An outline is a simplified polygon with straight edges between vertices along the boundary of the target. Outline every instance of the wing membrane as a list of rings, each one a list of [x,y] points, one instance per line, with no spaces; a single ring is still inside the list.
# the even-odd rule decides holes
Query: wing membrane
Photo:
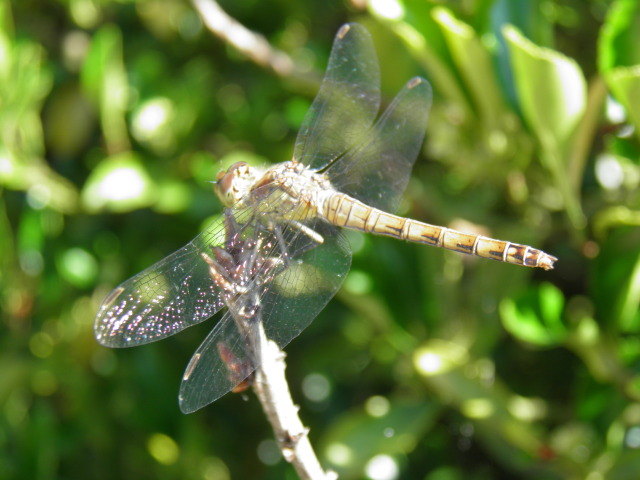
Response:
[[[374,207],[387,211],[394,212],[407,185],[414,164],[424,139],[426,124],[432,96],[431,87],[427,81],[419,77],[415,77],[406,84],[375,124],[356,146],[328,168],[326,173],[333,185],[337,190],[348,194]]]
[[[275,341],[281,349],[307,327],[339,289],[350,267],[351,254],[348,243],[342,234],[334,227],[318,221],[307,224],[322,236],[324,240],[320,246],[295,226],[282,224],[278,237],[286,246],[289,265],[267,283],[260,281],[261,271],[243,284],[245,294],[226,298],[228,311],[200,346],[190,361],[182,380],[179,399],[181,409],[185,414],[194,411],[214,401],[236,387],[260,365],[250,338],[252,330],[259,318],[263,323],[267,339]],[[244,304],[243,296],[251,297],[249,303],[254,304],[253,296],[257,289],[261,290],[255,318],[243,319],[238,314]],[[256,255],[278,255],[280,248],[274,245],[269,251],[257,251]]]
[[[223,291],[213,283],[209,273],[209,268],[201,254],[210,255],[214,246],[225,246],[226,239],[224,222],[222,214],[214,223],[182,248],[116,287],[104,301],[99,310],[94,323],[95,336],[100,343],[109,347],[131,347],[156,341],[170,336],[207,319],[225,305]],[[261,205],[243,209],[235,213],[235,217],[244,224],[263,215]]]
[[[216,400],[233,389],[250,375],[257,367],[255,360],[255,353],[250,350],[229,312],[227,312],[198,348],[191,359],[183,376],[180,388],[179,399],[180,408],[183,413],[190,413],[199,409]]]
[[[341,28],[335,38],[326,72],[321,87],[304,119],[299,131],[294,150],[294,159],[308,166],[313,170],[318,170],[324,167],[353,145],[372,124],[378,112],[380,103],[380,76],[377,58],[370,35],[365,28],[357,24],[347,24]]]
[[[200,253],[224,241],[222,222],[216,221],[211,227],[200,234],[185,246],[120,285],[105,299],[97,314],[94,327],[97,340],[103,345],[111,347],[129,347],[153,342],[174,334],[188,327],[204,321],[224,306],[220,289],[211,282],[206,263],[202,260]]]

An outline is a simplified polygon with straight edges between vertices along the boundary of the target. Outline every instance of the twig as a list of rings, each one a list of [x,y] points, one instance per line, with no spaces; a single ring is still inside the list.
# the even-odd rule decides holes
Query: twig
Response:
[[[284,352],[280,350],[276,343],[267,339],[261,322],[258,329],[260,366],[256,371],[254,390],[272,427],[284,458],[293,465],[301,479],[308,480],[334,480],[338,478],[336,472],[323,470],[318,460],[308,437],[308,430],[301,421],[298,415],[299,407],[294,404],[290,392],[285,375],[286,364]]]
[[[257,365],[253,386],[257,396],[273,429],[284,458],[293,465],[302,480],[337,480],[337,473],[323,471],[309,440],[308,430],[302,423],[298,415],[298,408],[293,402],[285,375],[285,356],[276,343],[267,338],[263,325],[261,295],[265,286],[272,280],[281,265],[280,258],[263,256],[261,250],[263,238],[243,238],[241,226],[237,222],[231,210],[225,210],[225,246],[213,248],[214,259],[203,253],[203,258],[209,266],[212,281],[226,292],[225,299],[228,309],[245,343],[247,354],[252,359],[251,364]],[[226,364],[232,374],[237,370],[232,365]]]
[[[191,0],[194,6],[208,29],[217,36],[234,47],[260,66],[268,68],[280,76],[289,77],[295,74],[297,70],[294,61],[286,53],[271,46],[264,36],[250,30],[230,16],[213,0]]]

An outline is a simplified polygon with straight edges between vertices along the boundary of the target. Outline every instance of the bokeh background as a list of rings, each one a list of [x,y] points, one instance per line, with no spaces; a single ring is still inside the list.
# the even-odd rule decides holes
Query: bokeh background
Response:
[[[268,41],[267,56],[219,30],[209,30],[196,6],[216,4],[175,0],[1,0],[0,9],[0,479],[276,479],[297,477],[280,457],[270,429],[253,395],[229,395],[192,415],[181,415],[176,401],[180,379],[189,358],[216,320],[210,321],[152,345],[114,352],[96,344],[91,325],[100,302],[114,286],[185,244],[222,211],[210,185],[218,170],[239,159],[258,164],[289,160],[298,127],[318,87],[336,30],[346,21],[359,21],[371,31],[380,59],[384,97],[387,102],[413,74],[429,78],[436,92],[425,144],[401,208],[402,215],[536,246],[560,258],[555,271],[544,272],[359,234],[349,235],[354,249],[353,268],[341,291],[305,332],[287,347],[288,378],[323,464],[347,479],[640,479],[640,228],[640,28],[640,8],[635,0],[431,0],[220,1],[224,13]]]

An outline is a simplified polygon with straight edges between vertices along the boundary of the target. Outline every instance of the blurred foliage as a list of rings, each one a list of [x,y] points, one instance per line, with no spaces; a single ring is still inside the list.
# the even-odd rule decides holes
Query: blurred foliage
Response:
[[[307,78],[320,78],[337,28],[348,20],[362,22],[372,33],[379,55],[387,100],[415,73],[430,79],[436,95],[423,154],[419,159],[400,213],[419,219],[532,245],[559,257],[556,271],[535,271],[386,239],[349,234],[355,252],[352,271],[336,299],[287,350],[290,382],[323,463],[346,478],[469,479],[528,478],[640,479],[640,134],[640,8],[635,0],[375,0],[346,2],[220,2],[226,12],[288,54]],[[213,320],[157,344],[116,352],[98,346],[91,323],[102,298],[117,284],[183,245],[221,211],[210,185],[218,169],[240,159],[277,162],[290,158],[296,131],[316,89],[295,76],[277,77],[252,63],[208,31],[191,3],[180,0],[0,0],[0,308],[2,324],[0,359],[0,479],[157,479],[296,478],[292,470],[276,453],[271,431],[254,398],[230,395],[189,417],[179,414],[176,395],[184,367]]]

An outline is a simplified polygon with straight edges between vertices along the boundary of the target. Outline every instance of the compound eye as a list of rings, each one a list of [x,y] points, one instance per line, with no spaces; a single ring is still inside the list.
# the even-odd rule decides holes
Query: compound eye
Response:
[[[248,165],[246,162],[242,161],[241,162],[237,162],[230,167],[229,170],[229,171],[242,169],[245,170]]]
[[[217,180],[214,187],[214,190],[219,199],[228,207],[232,207],[236,203],[235,200],[233,190],[233,184],[234,176],[231,171],[227,171],[217,175]]]
[[[233,181],[234,179],[233,175],[231,172],[227,172],[227,174],[223,176],[222,177],[218,182],[219,187],[222,192],[226,195],[228,195],[230,190],[231,190]]]

